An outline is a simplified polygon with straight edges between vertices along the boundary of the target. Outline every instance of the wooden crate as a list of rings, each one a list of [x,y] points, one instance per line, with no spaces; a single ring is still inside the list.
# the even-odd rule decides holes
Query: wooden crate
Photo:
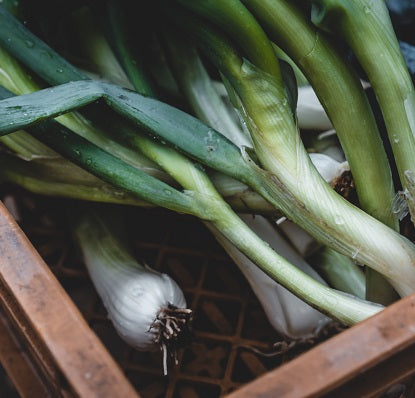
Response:
[[[210,397],[228,396],[232,398],[261,397],[379,397],[394,385],[395,396],[412,397],[411,376],[415,371],[415,295],[402,300],[361,324],[330,337],[332,330],[315,341],[302,343],[287,352],[269,357],[262,354],[272,351],[272,344],[283,339],[269,326],[257,301],[243,277],[210,235],[195,219],[161,210],[136,211],[139,221],[147,227],[134,237],[139,257],[158,269],[166,271],[182,286],[188,301],[195,312],[195,341],[182,353],[178,367],[171,366],[168,377],[162,376],[160,353],[140,353],[130,348],[117,336],[106,315],[75,249],[67,245],[71,238],[59,220],[63,208],[73,202],[63,201],[51,214],[52,201],[42,198],[43,210],[36,210],[36,218],[25,224],[23,215],[22,226],[37,249],[33,247],[4,206],[0,206],[0,293],[1,300],[0,333],[0,360],[22,397],[172,397]],[[24,211],[30,212],[30,195]],[[160,232],[160,222],[166,227]]]

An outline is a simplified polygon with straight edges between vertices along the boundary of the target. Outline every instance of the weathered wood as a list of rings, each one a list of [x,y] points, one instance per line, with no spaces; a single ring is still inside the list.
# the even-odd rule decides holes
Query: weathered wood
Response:
[[[402,361],[399,372],[393,372],[395,379],[388,377],[374,377],[372,370],[378,365],[395,363],[394,358],[407,348],[412,354],[412,346],[415,342],[415,294],[401,300],[365,321],[335,336],[275,370],[270,372],[231,394],[226,398],[253,398],[257,397],[266,398],[293,398],[320,397],[346,384],[360,375],[359,382],[359,388],[368,391],[380,391],[401,379],[415,373],[414,362],[410,360]],[[361,377],[366,373],[368,377]]]

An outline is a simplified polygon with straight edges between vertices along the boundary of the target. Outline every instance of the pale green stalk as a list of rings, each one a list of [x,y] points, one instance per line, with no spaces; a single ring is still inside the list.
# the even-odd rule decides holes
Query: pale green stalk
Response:
[[[242,130],[240,126],[225,107],[225,103],[218,94],[214,87],[210,78],[192,43],[188,42],[182,37],[174,37],[170,32],[163,37],[168,51],[168,60],[172,67],[177,82],[193,110],[194,114],[201,120],[224,135],[238,146],[252,146],[250,139]]]
[[[103,131],[95,127],[86,119],[78,113],[71,113],[57,117],[56,120],[66,127],[92,142],[101,148],[121,158],[128,163],[135,167],[157,173],[160,177],[162,175],[155,164],[144,157],[137,154],[135,152],[115,141],[107,134]],[[1,61],[0,70],[0,84],[9,90],[16,94],[24,94],[40,90],[41,86],[33,79],[9,53],[0,47],[0,57]],[[41,145],[38,140],[27,134],[23,134],[22,139],[27,139],[27,146],[40,149]],[[13,135],[3,142],[9,145],[15,145]],[[50,152],[43,146],[43,150],[46,154]],[[23,133],[19,132],[20,136]]]
[[[237,148],[222,136],[196,119],[160,102],[109,84],[87,81],[69,83],[20,97],[1,101],[2,118],[0,123],[3,133],[9,132],[80,107],[95,101],[101,99],[115,111],[146,128],[150,134],[159,136],[204,162],[210,166],[248,183],[273,203],[282,207],[287,214],[329,244],[346,253],[353,254],[359,241],[356,237],[343,234],[315,216],[300,199],[292,195],[282,181],[258,168],[248,157],[243,158]],[[371,241],[363,241],[364,245],[359,252],[359,258],[394,279],[394,283],[400,286],[403,294],[412,290],[414,285],[413,270],[413,246],[400,235],[391,233],[362,212],[351,207],[354,212],[370,226],[383,232],[388,244],[381,242],[375,247]],[[0,25],[2,43],[7,45],[7,38],[11,29],[16,35],[16,46],[7,46],[48,81],[58,83],[72,75],[72,80],[84,80],[74,68],[61,59],[35,37],[27,32],[23,26],[12,20],[8,21],[0,6],[0,15],[5,25]],[[120,170],[123,176],[135,174],[146,184],[143,188],[130,185],[125,178],[118,179],[122,186],[128,185],[131,191],[138,192],[140,197],[151,198],[154,186],[162,186],[161,198],[157,197],[152,200],[169,208],[180,209],[191,205],[192,209],[185,211],[201,211],[199,206],[204,200],[191,201],[189,195],[184,195],[136,171],[130,167],[127,174]],[[49,62],[63,66],[62,73],[55,73],[36,62],[34,56],[44,57],[43,50],[47,53]],[[99,169],[85,161],[85,167],[107,177],[119,177],[101,162]],[[68,151],[66,146],[49,135],[46,140],[75,160],[78,153],[74,150]],[[33,51],[23,51],[24,37],[34,40],[37,44]],[[71,137],[72,142],[85,148],[86,156],[94,150],[79,138]],[[394,273],[388,266],[391,260],[401,262],[399,272]],[[121,164],[114,158],[110,162],[120,168]],[[111,156],[101,153],[100,158],[110,160]],[[173,204],[165,199],[169,196],[176,199]],[[100,107],[99,112],[105,112],[105,108]],[[199,133],[192,137],[191,132]],[[231,163],[239,166],[232,168]],[[378,242],[379,236],[374,240]],[[65,133],[69,140],[69,134]]]
[[[366,288],[365,273],[350,259],[326,247],[321,249],[310,257],[306,259],[328,283],[334,288],[353,295],[362,299],[366,298]]]
[[[215,23],[236,41],[238,45],[246,51],[251,62],[257,64],[259,68],[272,75],[281,83],[282,79],[280,66],[278,60],[275,55],[272,45],[268,39],[262,28],[257,21],[244,5],[238,0],[176,0],[177,3],[197,14]]]
[[[115,84],[128,88],[133,89],[133,86],[128,79],[127,76],[114,55],[111,51],[108,43],[93,22],[91,12],[87,7],[83,7],[73,14],[73,18],[80,48],[86,58],[91,70],[97,72],[102,76]]]
[[[361,206],[365,211],[392,228],[398,230],[398,220],[391,210],[395,193],[388,161],[371,108],[357,75],[350,67],[347,61],[333,44],[307,20],[293,2],[286,0],[241,0],[258,19],[270,38],[280,46],[301,69],[311,84],[333,125],[350,166]],[[365,34],[359,33],[359,37],[364,38]]]
[[[23,172],[21,167],[3,173],[4,178],[36,193],[58,196],[67,196],[82,199],[88,199],[87,189],[71,189],[72,183],[69,176],[77,173],[81,169],[75,166],[70,173],[63,158],[54,151],[29,134],[23,131],[18,131],[0,138],[0,142],[14,151],[16,155],[26,160],[44,159],[43,171],[44,175],[53,175],[57,167],[67,168],[68,180],[59,182],[53,179],[47,178],[37,185],[30,175],[30,167],[25,167]],[[172,181],[157,165],[139,152],[132,150],[125,145],[121,144],[112,137],[95,127],[79,113],[72,113],[56,117],[57,121],[101,148],[115,155],[124,161],[141,170],[160,179],[171,183]],[[229,202],[236,210],[243,212],[257,212],[261,214],[268,214],[275,213],[275,208],[248,187],[224,175],[217,175],[216,179],[218,188],[224,196],[228,196]],[[0,84],[16,94],[30,93],[40,89],[39,85],[32,78],[13,57],[0,47],[0,58],[3,62],[0,66]],[[97,201],[100,196],[104,202],[112,200],[117,203],[124,203],[120,196],[109,192],[105,194],[105,190],[120,192],[114,188],[107,188],[108,184],[101,182],[104,192],[99,193],[96,188],[91,187],[90,194],[91,200]],[[100,55],[103,61],[110,50],[109,46],[102,46]],[[144,202],[126,198],[125,203],[129,202],[140,205]],[[56,159],[53,165],[46,159]],[[94,177],[90,175],[95,184],[99,182]],[[39,180],[45,177],[40,175]],[[62,161],[62,166],[57,165]],[[24,173],[28,173],[25,177]]]
[[[98,178],[60,156],[57,158],[46,158],[34,159],[29,162],[9,155],[0,155],[0,180],[9,182],[20,186],[29,191],[42,195],[77,199],[98,202],[122,204],[148,207],[152,205],[119,188],[104,182]]]
[[[285,187],[292,197],[278,197],[278,203],[283,212],[319,240],[347,255],[379,271],[390,280],[401,295],[410,294],[413,290],[408,281],[415,276],[415,259],[412,246],[408,252],[399,254],[404,238],[353,206],[338,195],[324,182],[313,166],[309,157],[302,144],[285,91],[273,78],[237,55],[232,47],[221,38],[197,22],[191,28],[213,61],[231,83],[240,100],[241,111],[250,130],[256,154],[265,168],[275,176],[274,182]],[[188,19],[187,28],[192,24]],[[407,277],[400,277],[405,273]]]
[[[375,93],[382,111],[400,178],[403,187],[408,190],[407,198],[413,221],[415,214],[415,98],[414,87],[403,57],[384,1],[362,0],[319,0],[313,1],[312,20],[317,26],[335,33],[344,38],[352,49],[366,73]]]
[[[216,228],[232,243],[266,273],[293,293],[309,304],[332,317],[337,319],[346,324],[352,324],[359,321],[381,309],[366,302],[359,302],[352,298],[343,295],[321,284],[299,270],[277,254],[264,242],[256,236],[228,206],[217,192],[206,174],[185,157],[170,148],[157,146],[154,142],[144,137],[137,136],[135,142],[138,148],[165,170],[186,189],[202,195],[206,198],[210,208],[208,213],[214,216],[208,221]]]

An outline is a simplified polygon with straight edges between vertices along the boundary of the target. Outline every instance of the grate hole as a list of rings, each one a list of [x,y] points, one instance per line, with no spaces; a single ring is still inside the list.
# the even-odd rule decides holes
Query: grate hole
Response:
[[[194,327],[195,330],[216,333],[223,335],[235,335],[237,323],[241,308],[241,304],[237,302],[214,299],[204,297],[200,300],[195,312]]]

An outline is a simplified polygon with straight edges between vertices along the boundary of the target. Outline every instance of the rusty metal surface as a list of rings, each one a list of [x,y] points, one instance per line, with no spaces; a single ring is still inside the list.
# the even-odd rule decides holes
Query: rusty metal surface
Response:
[[[107,397],[121,396],[126,397],[137,397],[136,393],[113,360],[90,329],[76,308],[44,262],[2,204],[0,202],[0,301],[7,315],[17,327],[28,344],[29,350],[50,382],[49,387],[55,388],[53,392],[54,396]]]
[[[278,397],[285,398],[319,397],[330,392],[335,395],[332,391],[352,379],[359,382],[353,385],[374,392],[380,392],[390,385],[415,372],[413,357],[409,356],[410,360],[400,364],[398,370],[385,377],[387,367],[383,368],[386,363],[381,363],[389,358],[393,364],[393,357],[397,356],[402,350],[407,349],[409,354],[413,352],[412,346],[415,342],[415,294],[394,304],[375,316],[332,338],[276,370],[269,373],[228,396],[228,398]],[[379,363],[378,373],[368,372]],[[356,378],[365,371],[367,376]],[[357,397],[371,395],[353,395]]]

